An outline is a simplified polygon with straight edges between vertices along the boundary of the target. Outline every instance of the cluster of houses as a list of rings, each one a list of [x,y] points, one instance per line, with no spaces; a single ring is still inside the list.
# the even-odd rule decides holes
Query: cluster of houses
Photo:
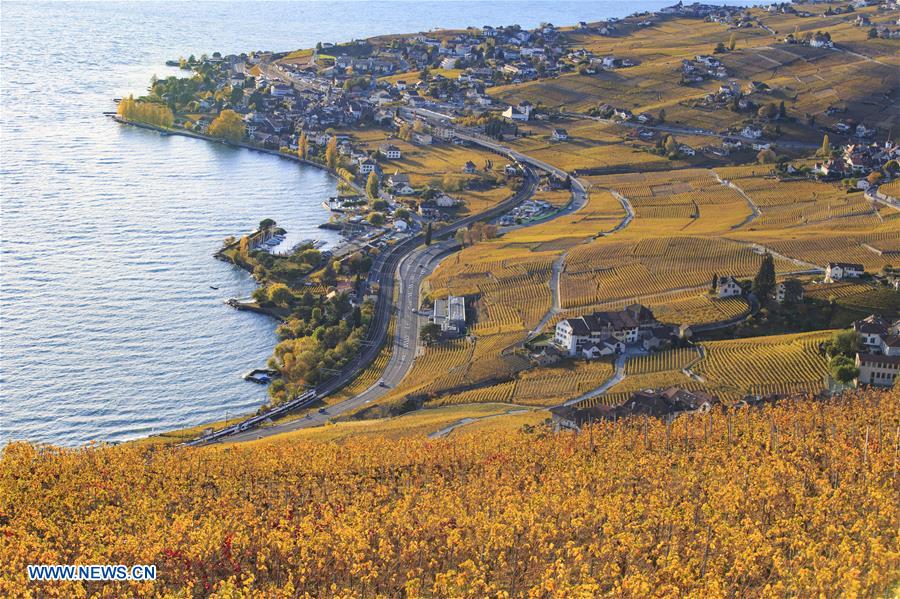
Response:
[[[632,393],[628,400],[617,406],[599,405],[584,408],[562,405],[550,409],[555,426],[559,429],[569,429],[578,430],[581,426],[599,421],[612,421],[629,416],[645,416],[670,419],[685,413],[707,412],[721,401],[717,397],[702,391],[692,391],[676,387],[660,390],[647,389]]]
[[[669,348],[679,336],[679,327],[660,323],[649,308],[639,304],[634,304],[618,311],[601,311],[575,318],[562,319],[556,326],[553,343],[565,356],[592,359],[623,353],[630,347],[646,350],[659,350]]]
[[[685,84],[702,82],[708,79],[724,79],[728,77],[728,72],[719,59],[710,55],[697,55],[694,60],[690,60],[686,59],[682,61],[681,70],[681,82]]]
[[[791,44],[807,45],[816,48],[833,48],[834,45],[829,32],[807,32],[802,36],[796,36],[790,32],[784,39],[784,43]]]
[[[527,200],[512,209],[509,213],[502,216],[499,220],[500,226],[510,226],[518,223],[525,222],[540,218],[545,216],[553,210],[553,206],[548,202],[541,200]]]
[[[869,144],[853,143],[844,146],[839,156],[815,163],[814,173],[821,178],[827,180],[835,180],[849,177],[860,178],[857,184],[864,188],[868,188],[869,184],[864,178],[871,173],[883,171],[889,162],[900,160],[900,146],[890,141],[880,143],[873,142]]]
[[[860,350],[856,355],[856,366],[860,371],[856,382],[865,385],[892,387],[900,374],[900,319],[891,322],[877,315],[872,315],[866,318],[853,323],[853,330],[858,334]]]

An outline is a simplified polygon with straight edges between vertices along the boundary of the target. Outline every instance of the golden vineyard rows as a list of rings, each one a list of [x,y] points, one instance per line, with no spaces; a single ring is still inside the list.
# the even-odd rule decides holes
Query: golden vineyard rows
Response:
[[[676,419],[672,425],[641,419],[595,424],[590,432],[540,435],[508,431],[457,433],[446,439],[349,438],[339,443],[284,439],[224,448],[149,448],[130,445],[64,450],[13,444],[4,448],[0,468],[0,595],[78,596],[457,597],[887,596],[896,591],[898,506],[898,394],[867,392],[828,402],[790,401],[767,408]],[[159,578],[153,583],[36,583],[27,581],[27,563],[95,563],[156,564]]]

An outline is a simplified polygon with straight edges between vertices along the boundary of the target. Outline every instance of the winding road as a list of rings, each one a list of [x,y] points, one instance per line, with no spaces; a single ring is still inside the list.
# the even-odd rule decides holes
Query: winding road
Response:
[[[340,414],[357,409],[383,396],[401,381],[412,365],[418,345],[419,326],[425,321],[417,311],[420,285],[444,257],[459,248],[453,236],[456,231],[475,222],[497,218],[533,195],[539,179],[532,167],[525,165],[522,187],[511,196],[486,211],[465,217],[433,232],[434,243],[430,246],[423,246],[424,236],[420,234],[403,241],[374,261],[369,280],[380,284],[375,316],[360,355],[333,377],[318,385],[313,395],[274,409],[269,415],[280,416],[290,411],[308,407],[352,381],[377,359],[383,345],[386,341],[391,317],[397,315],[392,354],[381,380],[363,393],[333,405],[322,408],[316,413],[309,412],[305,417],[267,427],[260,427],[266,418],[257,417],[215,433],[214,437],[200,438],[190,444],[201,444],[211,441],[239,442],[323,424]],[[394,305],[394,284],[399,284],[399,301]]]

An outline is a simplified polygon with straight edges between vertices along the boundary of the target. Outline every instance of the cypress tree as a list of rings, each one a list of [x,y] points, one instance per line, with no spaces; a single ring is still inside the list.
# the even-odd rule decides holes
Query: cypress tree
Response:
[[[767,252],[764,256],[758,272],[753,281],[752,287],[752,291],[757,298],[761,301],[765,301],[766,298],[775,286],[775,274],[774,261],[771,255]]]

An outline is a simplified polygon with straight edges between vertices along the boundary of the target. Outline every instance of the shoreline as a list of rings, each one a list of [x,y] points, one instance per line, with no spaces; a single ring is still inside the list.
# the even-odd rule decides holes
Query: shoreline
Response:
[[[113,113],[107,113],[108,117],[120,124],[149,130],[165,135],[173,135],[191,138],[219,144],[236,149],[246,149],[263,153],[290,160],[304,166],[310,166],[326,172],[339,183],[350,184],[359,194],[364,194],[364,190],[354,183],[348,182],[339,176],[325,165],[317,162],[301,158],[295,154],[258,146],[244,142],[235,142],[210,136],[180,128],[169,128],[127,119]]]
[[[338,182],[348,183],[323,164],[309,160],[301,159],[298,155],[261,147],[243,142],[234,142],[206,135],[180,128],[169,128],[124,118],[114,113],[105,113],[108,117],[119,124],[153,131],[162,135],[175,135],[219,144],[236,149],[246,149],[290,160],[302,166],[310,166],[326,172],[333,179]],[[226,305],[236,310],[250,312],[272,320],[277,325],[286,321],[282,315],[253,303],[242,303],[233,298],[225,301]],[[259,288],[259,282],[253,279],[251,271],[243,265],[237,263],[225,256],[224,252],[230,246],[224,246],[211,255],[216,259],[229,264],[249,274]],[[154,435],[145,435],[128,442],[145,440],[185,430],[185,426],[166,430]],[[271,407],[267,393],[266,398],[256,410],[236,417],[237,420],[258,415],[263,408]],[[202,423],[186,428],[190,430],[204,426],[209,423]],[[363,193],[355,183],[349,183],[358,192]],[[237,245],[237,240],[230,247]]]

